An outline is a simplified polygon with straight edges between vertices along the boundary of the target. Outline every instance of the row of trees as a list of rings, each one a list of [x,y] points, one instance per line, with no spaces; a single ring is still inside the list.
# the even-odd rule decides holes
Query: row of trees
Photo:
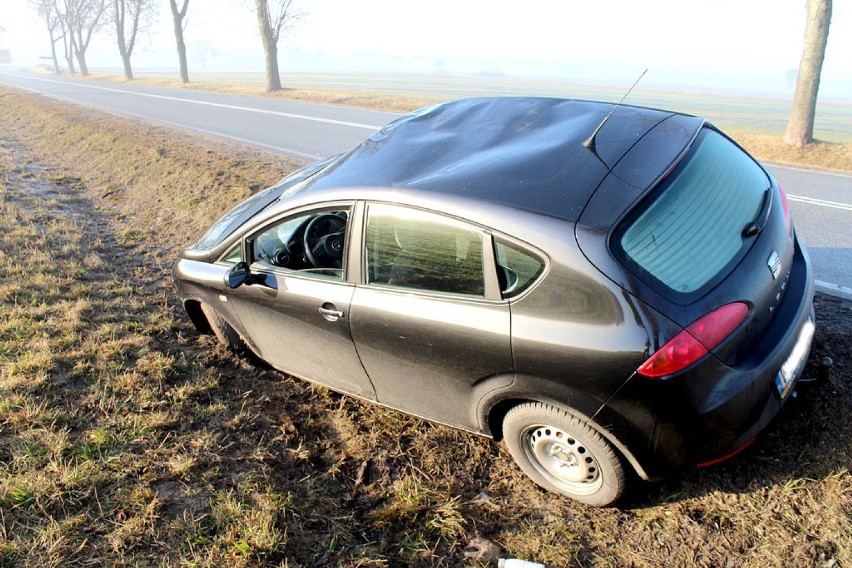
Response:
[[[131,58],[139,35],[152,21],[162,0],[30,0],[44,19],[50,35],[52,54],[55,70],[59,73],[57,44],[62,41],[62,53],[71,74],[76,72],[75,63],[82,75],[87,76],[86,52],[94,34],[112,22],[119,52],[127,80],[133,80]],[[813,142],[813,128],[821,71],[826,48],[832,9],[832,0],[807,0],[808,22],[791,115],[784,138],[788,144],[799,147]],[[267,90],[273,91],[282,89],[278,64],[278,42],[282,36],[301,15],[292,10],[292,0],[253,0],[266,62]],[[188,83],[189,77],[184,37],[189,0],[168,0],[171,12],[182,81]]]
[[[61,41],[61,51],[69,71],[85,76],[89,74],[86,59],[86,52],[95,33],[112,26],[127,81],[133,79],[131,58],[139,37],[152,22],[158,12],[160,0],[30,0],[46,24],[50,37],[52,58],[56,73],[60,73],[58,46]],[[271,91],[282,89],[278,66],[278,43],[283,34],[301,16],[292,9],[292,0],[253,0],[266,61],[267,89]],[[168,0],[172,17],[181,78],[184,83],[190,82],[184,37],[190,0]]]

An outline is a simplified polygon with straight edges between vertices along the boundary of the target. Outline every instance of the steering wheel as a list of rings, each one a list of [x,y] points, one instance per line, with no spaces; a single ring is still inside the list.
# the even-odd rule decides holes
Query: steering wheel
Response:
[[[313,218],[306,227],[303,240],[305,254],[310,263],[316,268],[342,268],[342,257],[344,249],[344,244],[346,221],[335,213],[322,213]]]

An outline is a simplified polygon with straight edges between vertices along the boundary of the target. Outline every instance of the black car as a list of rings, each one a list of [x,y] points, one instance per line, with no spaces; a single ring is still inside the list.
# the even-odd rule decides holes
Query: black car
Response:
[[[610,505],[625,491],[628,467],[647,480],[662,478],[684,466],[715,464],[747,447],[788,399],[808,356],[813,335],[813,279],[808,257],[793,228],[785,194],[771,174],[730,139],[701,118],[661,110],[550,98],[483,98],[441,104],[398,118],[351,151],[302,169],[229,211],[181,255],[173,275],[188,315],[201,332],[212,332],[231,345],[244,344],[278,370],[427,419],[505,441],[520,467],[539,485],[593,505]]]

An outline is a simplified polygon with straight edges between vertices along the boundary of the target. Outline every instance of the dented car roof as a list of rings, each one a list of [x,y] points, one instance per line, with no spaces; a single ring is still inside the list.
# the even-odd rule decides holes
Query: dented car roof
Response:
[[[650,131],[664,122],[684,123],[676,140],[666,136],[666,145],[677,149],[668,152],[672,161],[688,144],[702,121],[691,116],[659,110],[628,106],[619,106],[597,135],[594,152],[582,144],[613,108],[612,104],[596,102],[536,97],[498,97],[460,100],[425,108],[395,120],[366,140],[311,182],[308,191],[349,187],[381,187],[436,192],[473,198],[576,221],[594,191],[631,148]],[[648,176],[647,172],[632,172],[637,181]],[[654,164],[653,178],[660,176],[659,164]],[[632,185],[631,178],[621,180]]]

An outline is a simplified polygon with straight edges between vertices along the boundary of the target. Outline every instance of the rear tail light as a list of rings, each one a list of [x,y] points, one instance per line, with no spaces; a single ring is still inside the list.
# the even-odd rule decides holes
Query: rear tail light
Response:
[[[691,365],[706,355],[734,331],[746,319],[749,309],[745,303],[735,302],[721,307],[695,321],[656,351],[637,371],[641,375],[654,378],[673,374]]]
[[[786,223],[787,236],[791,233],[792,223],[790,209],[788,199],[786,194],[783,188],[779,182],[778,186],[781,198],[781,202]]]

